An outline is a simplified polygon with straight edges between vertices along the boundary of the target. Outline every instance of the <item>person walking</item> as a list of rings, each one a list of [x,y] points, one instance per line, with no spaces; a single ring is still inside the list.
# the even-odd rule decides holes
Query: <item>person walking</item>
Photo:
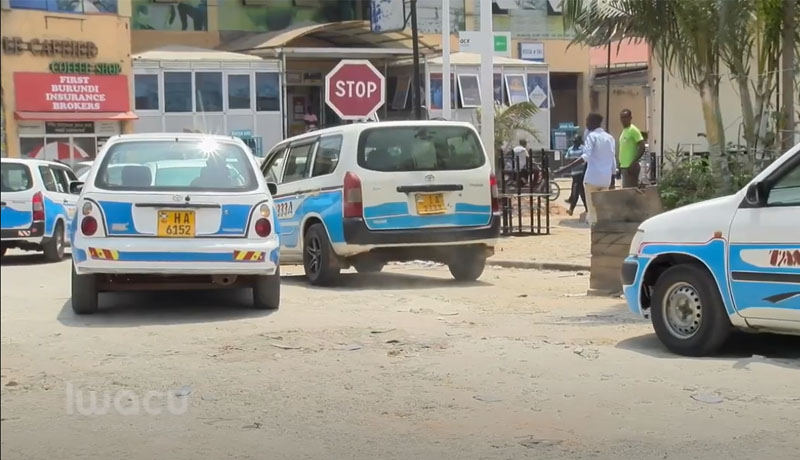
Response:
[[[586,171],[584,177],[584,185],[587,209],[587,223],[594,225],[597,221],[597,216],[592,197],[592,193],[610,189],[616,168],[615,151],[615,138],[602,129],[603,116],[597,113],[590,113],[586,119],[587,133],[585,137],[583,151],[580,157],[555,172],[559,174],[581,164],[586,163]]]
[[[575,168],[569,173],[572,178],[571,193],[567,201],[570,206],[567,212],[571,217],[577,204],[579,197],[587,210],[585,191],[583,182],[586,170],[586,165],[584,164]],[[583,152],[583,137],[580,135],[576,135],[572,144],[567,150],[565,156],[568,159],[575,159],[581,156]]]
[[[639,129],[632,122],[632,112],[628,109],[623,109],[620,114],[620,118],[623,128],[619,140],[619,156],[618,161],[622,179],[622,188],[634,188],[639,186],[640,165],[640,161],[645,152],[645,141],[643,136]]]

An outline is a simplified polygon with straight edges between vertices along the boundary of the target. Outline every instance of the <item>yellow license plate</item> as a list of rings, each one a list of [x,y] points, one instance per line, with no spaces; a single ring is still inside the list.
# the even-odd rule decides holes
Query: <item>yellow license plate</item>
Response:
[[[158,210],[158,220],[157,237],[163,237],[191,238],[195,236],[195,211],[174,211]]]
[[[421,215],[432,214],[438,214],[446,212],[443,194],[418,194],[416,197],[416,203],[417,213]]]

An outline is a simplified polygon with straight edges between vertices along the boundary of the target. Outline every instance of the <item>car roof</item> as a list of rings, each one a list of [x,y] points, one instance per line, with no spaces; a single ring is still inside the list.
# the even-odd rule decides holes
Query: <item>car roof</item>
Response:
[[[7,157],[0,159],[3,163],[13,163],[22,164],[39,165],[56,166],[65,167],[70,169],[69,165],[57,161],[36,159],[30,158],[10,158]]]
[[[180,141],[196,141],[211,140],[223,142],[241,143],[244,144],[238,137],[232,136],[212,134],[176,132],[168,133],[142,133],[117,135],[110,138],[108,142],[139,141],[175,140]]]
[[[285,144],[306,139],[327,135],[340,134],[359,133],[367,129],[389,127],[415,127],[420,126],[443,127],[463,127],[475,129],[471,123],[465,122],[450,121],[428,120],[407,120],[403,121],[365,122],[355,123],[317,130],[288,138],[274,145]]]

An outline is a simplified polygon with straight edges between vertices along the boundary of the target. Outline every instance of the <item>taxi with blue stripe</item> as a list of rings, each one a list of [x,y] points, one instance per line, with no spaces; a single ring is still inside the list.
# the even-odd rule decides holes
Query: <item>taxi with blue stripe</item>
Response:
[[[256,308],[277,309],[280,301],[279,246],[273,204],[268,185],[259,173],[257,161],[243,141],[232,137],[180,133],[126,135],[110,138],[94,162],[85,183],[75,183],[75,189],[81,189],[73,232],[72,306],[76,313],[92,313],[98,309],[98,291],[130,289],[137,285],[152,288],[218,288],[251,287]]]

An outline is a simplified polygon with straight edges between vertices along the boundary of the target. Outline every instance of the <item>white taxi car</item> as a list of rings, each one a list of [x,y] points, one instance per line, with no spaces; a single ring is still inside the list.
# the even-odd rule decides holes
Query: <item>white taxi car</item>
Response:
[[[149,288],[219,288],[252,287],[255,307],[265,309],[278,309],[280,299],[279,246],[274,217],[274,207],[268,186],[259,172],[256,160],[242,141],[231,137],[181,133],[163,134],[122,135],[110,139],[98,156],[84,184],[75,184],[75,188],[82,187],[73,230],[72,308],[77,314],[92,313],[98,309],[98,292],[109,290],[127,290],[137,285]]]

